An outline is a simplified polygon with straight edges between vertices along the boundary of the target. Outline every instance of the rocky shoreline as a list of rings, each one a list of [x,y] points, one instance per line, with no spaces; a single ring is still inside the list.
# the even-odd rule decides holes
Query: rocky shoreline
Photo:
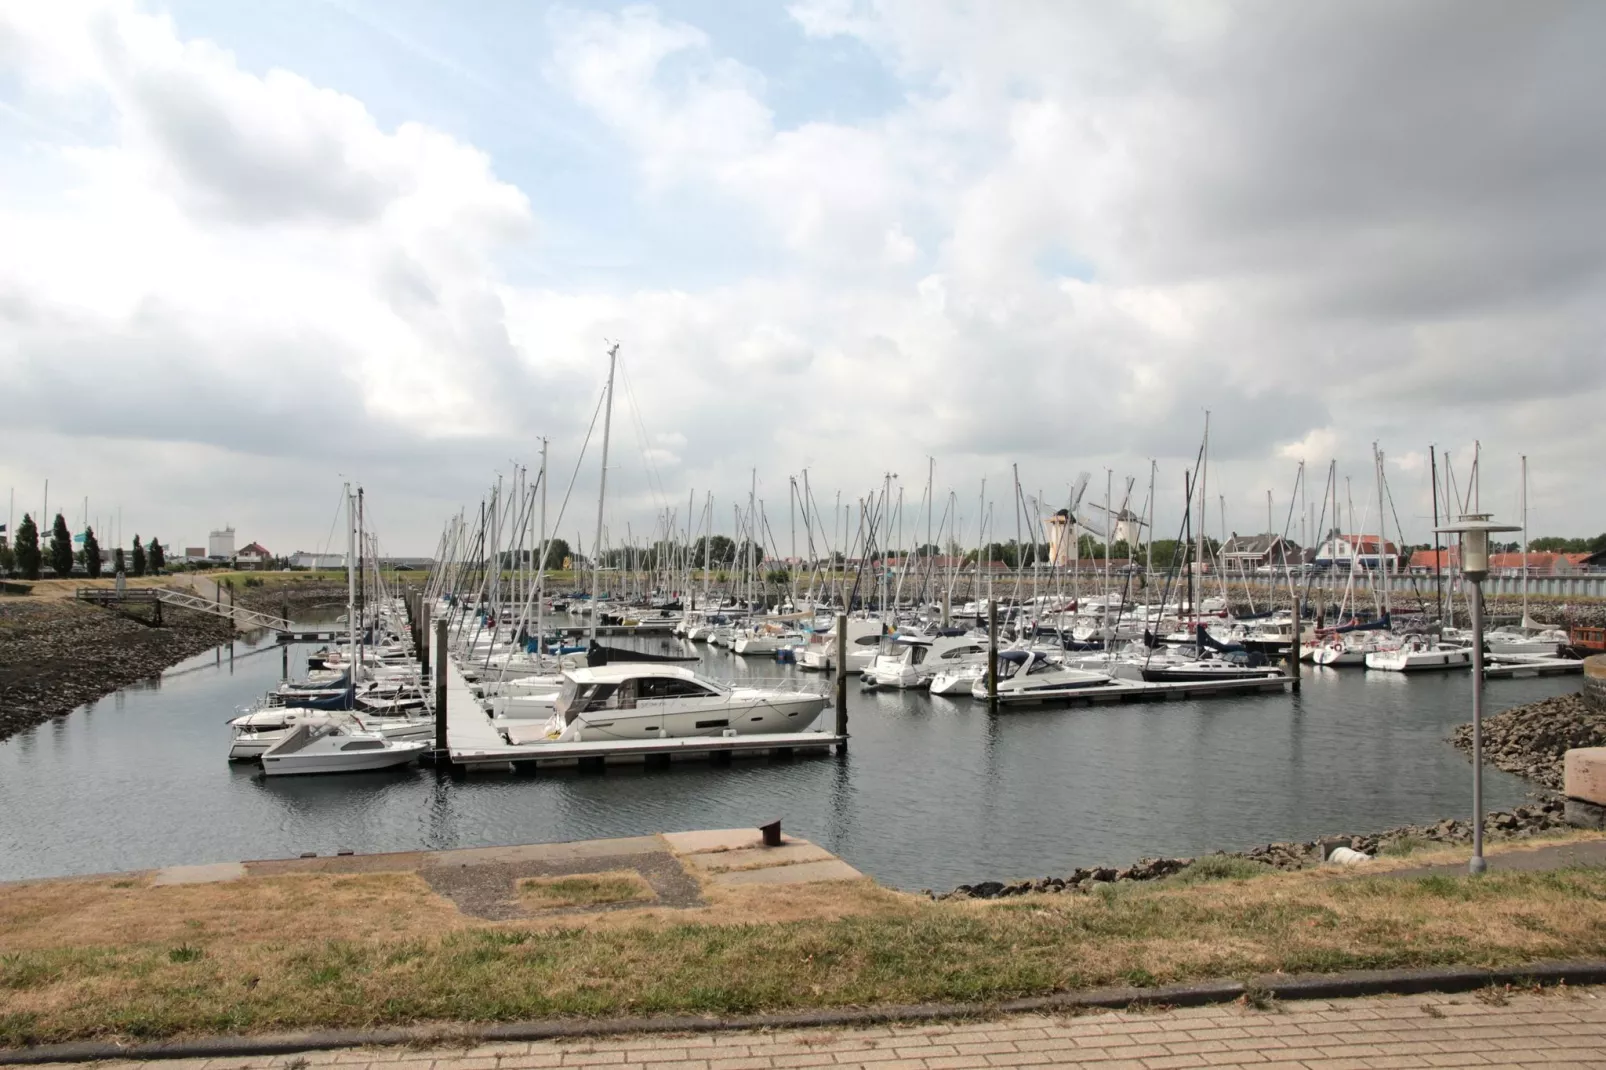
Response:
[[[1606,714],[1591,708],[1579,693],[1553,697],[1509,709],[1484,720],[1484,756],[1487,763],[1555,790],[1562,788],[1564,754],[1570,748],[1606,746]],[[1468,723],[1457,728],[1449,739],[1459,749],[1470,752],[1472,744],[1471,727]]]
[[[1606,746],[1606,712],[1595,710],[1577,693],[1557,696],[1515,707],[1484,720],[1484,752],[1486,762],[1556,792],[1562,788],[1564,752],[1575,747]],[[1327,837],[1315,841],[1271,843],[1245,851],[1224,853],[1211,858],[1291,870],[1321,864],[1337,845],[1372,855],[1408,845],[1468,843],[1472,832],[1470,820],[1448,819],[1430,825],[1406,826],[1372,834]],[[1078,868],[1068,875],[1007,882],[987,881],[958,887],[933,898],[999,898],[1036,892],[1088,892],[1102,885],[1162,879],[1180,873],[1199,860],[1188,858],[1146,858],[1130,866]],[[1488,814],[1484,828],[1489,839],[1519,839],[1566,826],[1563,799],[1550,794],[1533,804]],[[1459,726],[1448,740],[1463,751],[1471,750],[1471,724]]]
[[[140,680],[161,674],[166,668],[233,638],[234,630],[227,620],[168,607],[163,610],[164,626],[158,627],[103,609],[71,601],[28,600],[0,603],[0,739],[68,713],[80,706]]]
[[[1433,844],[1457,845],[1471,842],[1471,821],[1448,818],[1435,824],[1405,826],[1371,834],[1328,837],[1310,841],[1272,843],[1241,852],[1226,852],[1201,858],[1146,858],[1126,867],[1081,867],[1062,877],[1047,877],[1006,882],[990,881],[961,885],[946,893],[924,893],[934,899],[997,899],[1035,893],[1084,894],[1125,883],[1159,880],[1182,873],[1196,864],[1217,864],[1217,868],[1230,868],[1235,861],[1247,876],[1257,868],[1291,871],[1320,865],[1335,848],[1342,846],[1371,855],[1395,849]],[[1485,835],[1491,841],[1529,838],[1539,833],[1566,827],[1562,799],[1549,798],[1508,811],[1497,811],[1486,816]]]

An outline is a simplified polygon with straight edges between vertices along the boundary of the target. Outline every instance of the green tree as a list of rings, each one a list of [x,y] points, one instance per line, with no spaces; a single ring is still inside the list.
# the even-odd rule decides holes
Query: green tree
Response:
[[[15,568],[15,554],[9,542],[0,542],[0,571],[9,572]]]
[[[86,573],[92,578],[98,578],[101,574],[101,551],[92,527],[86,527],[83,555]]]
[[[1589,541],[1586,550],[1590,553],[1598,553],[1606,550],[1606,533],[1602,533]]]
[[[165,556],[163,548],[159,542],[153,537],[148,546],[147,557],[147,565],[150,572],[156,574],[161,572],[165,564]]]
[[[137,532],[133,539],[131,553],[131,574],[136,577],[143,576],[146,570],[146,553]]]
[[[699,537],[693,545],[692,552],[692,560],[699,568],[704,561],[705,543],[710,567],[729,566],[735,560],[736,544],[729,538],[722,535],[715,535],[711,537]]]
[[[548,540],[546,564],[546,568],[550,570],[563,570],[565,560],[573,557],[569,542],[560,537],[552,537]]]
[[[29,514],[25,514],[16,534],[15,547],[16,566],[26,579],[37,580],[40,575],[42,556],[40,548],[37,526]]]
[[[72,536],[63,515],[58,513],[54,519],[50,547],[50,565],[58,577],[69,577],[72,573],[74,557]]]
[[[15,547],[16,566],[26,579],[35,580],[39,579],[42,560],[37,527],[30,514],[25,514],[16,534]]]
[[[118,547],[114,550],[113,561],[113,568],[114,574],[122,574],[126,573],[126,567],[125,552],[122,547]]]

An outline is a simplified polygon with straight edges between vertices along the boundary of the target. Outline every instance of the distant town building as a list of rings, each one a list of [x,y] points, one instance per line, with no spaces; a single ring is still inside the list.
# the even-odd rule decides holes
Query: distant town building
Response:
[[[1222,567],[1229,572],[1250,572],[1265,566],[1299,565],[1303,563],[1303,552],[1297,544],[1278,534],[1239,535],[1235,532],[1222,546],[1218,555]]]
[[[214,530],[209,533],[207,554],[209,558],[220,560],[232,560],[235,555],[235,530],[231,526],[220,530]]]
[[[258,542],[252,542],[236,552],[233,559],[237,565],[256,568],[264,567],[271,562],[272,554]]]
[[[1334,532],[1318,549],[1315,560],[1316,567],[1349,570],[1353,566],[1363,570],[1377,570],[1380,566],[1390,572],[1398,572],[1400,564],[1398,547],[1380,536],[1361,534],[1341,534]],[[1380,555],[1379,544],[1384,548]]]
[[[183,556],[186,561],[198,561],[207,558],[207,551],[205,547],[186,547],[184,551]]]

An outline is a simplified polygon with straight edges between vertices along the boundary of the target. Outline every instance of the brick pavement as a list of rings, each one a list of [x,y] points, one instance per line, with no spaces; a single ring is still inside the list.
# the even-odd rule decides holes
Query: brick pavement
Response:
[[[607,1070],[784,1070],[790,1068],[889,1070],[988,1070],[995,1067],[1086,1067],[1101,1070],[1167,1070],[1188,1067],[1333,1070],[1408,1067],[1606,1067],[1606,987],[1510,993],[1496,998],[1471,994],[1292,1002],[1261,1010],[1235,1004],[1150,1012],[1107,1012],[1083,1015],[1018,1015],[999,1019],[886,1026],[630,1036],[441,1048],[363,1048],[254,1059],[171,1060],[101,1065],[119,1070],[363,1070],[560,1070],[567,1067],[598,1067]]]

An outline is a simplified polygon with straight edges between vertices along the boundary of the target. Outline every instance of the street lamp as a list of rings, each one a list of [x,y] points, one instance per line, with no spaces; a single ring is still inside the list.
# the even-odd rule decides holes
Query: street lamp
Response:
[[[1434,529],[1440,533],[1460,535],[1461,550],[1459,567],[1464,577],[1472,583],[1471,616],[1473,636],[1472,659],[1473,691],[1473,806],[1474,810],[1473,851],[1469,864],[1469,874],[1479,875],[1487,870],[1483,854],[1482,723],[1484,674],[1483,642],[1484,632],[1482,584],[1489,572],[1489,536],[1491,532],[1509,532],[1521,530],[1517,527],[1493,523],[1487,514],[1463,514],[1457,523]]]

